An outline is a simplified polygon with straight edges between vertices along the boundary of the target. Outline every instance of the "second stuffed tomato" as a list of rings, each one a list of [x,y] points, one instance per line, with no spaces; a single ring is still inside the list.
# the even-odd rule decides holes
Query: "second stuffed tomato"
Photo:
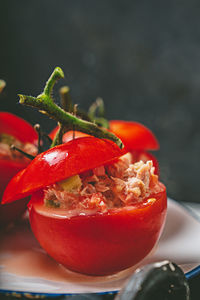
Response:
[[[41,245],[57,262],[74,271],[91,275],[105,275],[114,273],[135,265],[150,252],[158,239],[164,223],[166,212],[166,190],[163,184],[159,182],[151,162],[144,163],[140,161],[134,164],[131,163],[129,154],[125,154],[112,142],[91,137],[82,137],[51,149],[37,156],[27,168],[12,179],[5,192],[3,202],[8,203],[32,194],[29,204],[30,221],[33,232]]]
[[[37,138],[37,134],[33,127],[29,123],[17,116],[7,112],[0,112],[0,226],[9,224],[10,222],[15,221],[18,217],[22,215],[26,208],[26,199],[22,199],[22,200],[15,203],[5,205],[1,205],[1,199],[4,191],[7,185],[11,178],[21,170],[25,168],[29,164],[30,160],[25,158],[22,154],[18,152],[14,152],[10,150],[10,145],[12,144],[30,154],[35,155],[37,154],[37,149],[35,145]]]

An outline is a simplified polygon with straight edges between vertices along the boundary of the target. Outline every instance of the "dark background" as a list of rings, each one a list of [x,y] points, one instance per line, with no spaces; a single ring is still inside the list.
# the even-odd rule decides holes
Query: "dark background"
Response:
[[[39,121],[47,132],[55,126],[54,121],[50,122],[36,111],[17,104],[18,98],[17,93],[37,95],[41,92],[48,77],[56,66],[62,67],[65,73],[65,78],[56,87],[56,91],[62,85],[66,84],[70,86],[73,99],[82,108],[86,108],[99,96],[103,97],[106,105],[106,111],[108,119],[119,119],[139,121],[150,128],[156,135],[160,141],[161,149],[156,154],[160,163],[162,180],[167,186],[169,196],[179,201],[191,201],[200,202],[200,179],[199,172],[200,134],[199,130],[200,120],[199,116],[200,82],[200,6],[199,0],[165,1],[156,0],[146,1],[103,0],[99,1],[80,0],[72,1],[63,0],[55,1],[51,0],[17,1],[0,1],[1,6],[0,13],[0,77],[7,82],[7,86],[0,98],[0,109],[18,114],[33,124]],[[55,99],[59,93],[55,92]]]

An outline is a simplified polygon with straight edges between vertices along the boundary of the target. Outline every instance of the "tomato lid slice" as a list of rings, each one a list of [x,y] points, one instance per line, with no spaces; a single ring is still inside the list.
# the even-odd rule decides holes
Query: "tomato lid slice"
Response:
[[[159,148],[159,143],[152,131],[145,126],[137,122],[126,121],[118,120],[113,120],[109,122],[110,127],[110,131],[112,132],[120,138],[124,144],[128,151],[135,150],[158,150]]]
[[[115,143],[108,140],[100,139],[93,137],[81,137],[73,140],[65,144],[60,145],[50,149],[40,154],[29,164],[27,168],[20,172],[11,180],[6,189],[3,196],[2,203],[8,203],[25,197],[40,189],[72,176],[108,163],[123,155],[126,151],[121,150]]]

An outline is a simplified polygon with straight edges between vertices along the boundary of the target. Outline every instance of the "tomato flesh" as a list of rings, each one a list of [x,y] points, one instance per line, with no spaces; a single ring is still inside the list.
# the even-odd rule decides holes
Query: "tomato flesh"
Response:
[[[47,214],[40,212],[44,209],[43,202],[43,194],[39,191],[33,195],[29,206],[30,222],[33,232],[41,245],[51,257],[66,267],[74,271],[91,275],[105,275],[112,274],[137,264],[141,260],[151,251],[159,237],[164,223],[166,212],[166,191],[164,186],[160,183],[161,192],[153,195],[137,205],[118,209],[113,209],[108,213],[88,215],[82,215],[71,217],[59,215],[59,210],[57,214],[52,215],[50,209]]]

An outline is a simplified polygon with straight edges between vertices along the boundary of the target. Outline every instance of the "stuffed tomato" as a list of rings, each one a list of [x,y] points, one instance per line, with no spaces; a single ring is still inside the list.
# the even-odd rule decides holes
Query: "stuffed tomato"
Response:
[[[50,256],[63,265],[71,270],[85,274],[94,275],[105,275],[114,273],[135,265],[151,251],[159,237],[164,223],[166,212],[166,190],[163,184],[158,181],[158,177],[154,173],[154,168],[151,161],[145,163],[141,161],[132,165],[130,154],[126,154],[115,144],[107,140],[102,140],[92,137],[83,137],[53,148],[37,156],[26,169],[22,171],[11,180],[4,194],[3,202],[8,203],[32,194],[29,204],[30,223],[33,231],[40,244]]]
[[[4,191],[8,183],[14,175],[24,168],[29,164],[30,160],[24,157],[21,153],[14,151],[10,150],[10,145],[12,144],[21,149],[31,154],[37,154],[37,150],[34,144],[37,138],[37,134],[32,126],[24,120],[10,113],[6,112],[0,112],[0,202]],[[26,200],[21,200],[20,202],[9,204],[3,206],[0,204],[0,224],[6,224],[14,220],[23,213],[26,207]]]

